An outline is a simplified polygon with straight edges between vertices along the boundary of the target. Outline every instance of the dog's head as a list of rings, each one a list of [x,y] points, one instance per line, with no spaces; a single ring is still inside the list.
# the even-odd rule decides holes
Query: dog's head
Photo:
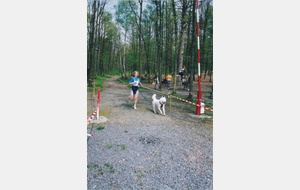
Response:
[[[165,104],[166,103],[166,99],[163,95],[159,100],[160,104]]]

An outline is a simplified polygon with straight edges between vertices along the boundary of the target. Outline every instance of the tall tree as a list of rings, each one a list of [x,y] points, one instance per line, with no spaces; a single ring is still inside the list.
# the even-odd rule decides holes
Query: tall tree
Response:
[[[132,19],[134,19],[132,14],[131,9],[129,6],[128,1],[123,1],[120,1],[118,5],[114,8],[116,8],[116,21],[124,30],[124,44],[123,55],[122,70],[123,76],[126,77],[126,51],[127,35],[129,30],[130,24],[131,26]]]
[[[177,54],[178,44],[178,35],[177,16],[176,7],[175,0],[172,0],[172,4],[173,16],[174,28],[174,32],[175,40],[174,38],[175,48],[174,46],[175,55]],[[174,56],[177,58],[173,59],[175,60],[174,63],[174,68],[173,68],[175,72],[175,77],[177,73],[176,70],[178,63],[178,61],[177,56]]]
[[[184,45],[185,36],[185,32],[187,24],[187,14],[188,4],[187,0],[181,0],[181,22],[180,26],[179,41],[179,47],[177,55],[178,59],[178,64],[175,70],[175,76],[177,75],[178,71],[180,71],[182,69],[183,63]],[[175,77],[174,84],[173,92],[176,92],[177,78],[178,77]]]
[[[139,16],[139,26],[138,24],[139,28],[139,73],[142,73],[142,69],[141,54],[141,49],[142,51],[141,44],[142,28],[141,22],[142,18],[142,12],[143,4],[143,0],[138,0],[139,2],[139,11],[140,9]]]
[[[93,79],[94,75],[103,75],[112,71],[117,66],[118,70],[123,70],[123,77],[126,72],[126,66],[128,66],[128,70],[137,69],[142,73],[146,71],[150,83],[150,74],[158,73],[160,77],[168,72],[177,73],[180,68],[184,65],[188,65],[187,69],[191,72],[197,70],[191,64],[193,50],[191,45],[193,42],[192,30],[193,28],[191,10],[191,1],[185,0],[163,1],[154,0],[146,3],[140,0],[130,1],[123,0],[119,2],[116,17],[117,23],[122,27],[121,31],[114,26],[111,16],[103,8],[107,0],[88,0],[88,67],[89,79]],[[201,64],[204,78],[207,74],[211,76],[213,68],[212,65],[212,8],[211,0],[203,0],[201,7],[201,21],[203,26],[201,33],[201,45],[202,57]],[[113,34],[118,30],[125,35],[120,38],[119,31],[116,39]],[[114,64],[117,59],[119,63],[120,57],[122,65]],[[151,11],[147,7],[154,7]],[[124,4],[120,8],[120,4]],[[123,40],[121,44],[119,40]]]
[[[191,99],[192,99],[193,84],[194,72],[195,53],[195,49],[196,34],[195,30],[196,26],[196,16],[195,12],[196,8],[196,2],[197,1],[193,0],[193,9],[191,13],[192,13],[192,22],[191,27],[192,25],[191,38],[190,50],[191,57],[189,63],[190,76],[189,85],[189,94],[188,98]]]
[[[95,24],[96,6],[96,0],[93,1],[92,9],[92,13],[90,17],[91,17],[89,25],[90,29],[89,34],[89,39],[88,37],[89,42],[88,51],[88,57],[87,64],[88,62],[87,78],[88,86],[92,87],[92,83],[94,79],[94,64],[92,63],[93,53],[92,55],[94,44],[94,40]]]

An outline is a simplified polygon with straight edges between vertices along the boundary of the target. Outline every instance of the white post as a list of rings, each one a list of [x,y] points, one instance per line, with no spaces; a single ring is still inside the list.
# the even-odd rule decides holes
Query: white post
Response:
[[[97,108],[97,115],[96,119],[99,120],[99,105]]]

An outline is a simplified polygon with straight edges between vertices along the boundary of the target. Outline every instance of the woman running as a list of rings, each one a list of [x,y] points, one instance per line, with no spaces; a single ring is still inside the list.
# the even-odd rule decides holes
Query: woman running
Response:
[[[136,71],[134,71],[134,77],[131,77],[129,81],[129,84],[133,85],[132,86],[130,93],[130,100],[133,100],[133,96],[134,98],[134,107],[132,108],[137,109],[136,106],[138,99],[139,92],[138,91],[139,85],[143,86],[141,82],[140,83],[140,78],[138,78],[138,72]]]

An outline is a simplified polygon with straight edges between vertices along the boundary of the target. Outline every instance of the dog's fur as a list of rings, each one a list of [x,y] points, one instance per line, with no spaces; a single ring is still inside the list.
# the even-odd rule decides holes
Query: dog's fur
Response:
[[[166,99],[163,95],[159,100],[156,98],[156,94],[153,94],[152,99],[153,100],[152,103],[154,113],[156,113],[156,107],[157,107],[160,113],[160,114],[165,115],[165,109]],[[162,107],[162,111],[161,109]]]

